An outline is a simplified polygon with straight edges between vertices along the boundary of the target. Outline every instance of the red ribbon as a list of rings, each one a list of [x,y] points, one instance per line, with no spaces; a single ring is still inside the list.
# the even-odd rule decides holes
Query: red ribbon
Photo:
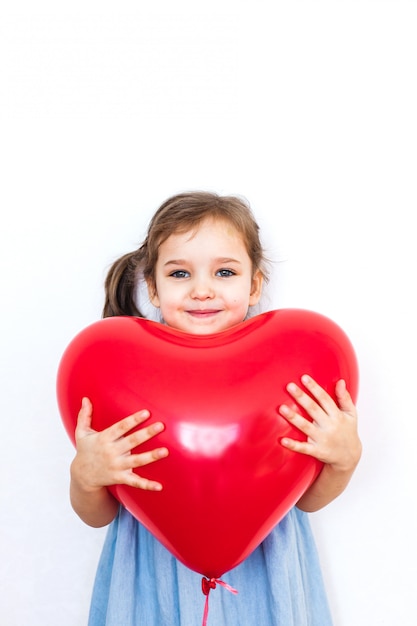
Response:
[[[205,605],[204,609],[203,622],[202,626],[206,626],[207,624],[209,604],[209,594],[211,589],[215,589],[218,584],[222,586],[230,592],[234,594],[238,594],[238,591],[220,579],[202,577],[202,591],[206,598]]]

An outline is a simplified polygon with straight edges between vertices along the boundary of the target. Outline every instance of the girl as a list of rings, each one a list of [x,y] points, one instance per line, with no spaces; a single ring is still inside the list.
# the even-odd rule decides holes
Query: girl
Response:
[[[263,283],[267,279],[266,264],[256,223],[248,205],[238,198],[200,192],[176,195],[164,203],[151,220],[146,240],[137,251],[124,256],[113,264],[107,276],[104,316],[125,315],[142,316],[144,291],[139,285],[146,285],[150,302],[160,314],[160,321],[176,329],[193,334],[215,333],[242,322],[260,301]],[[71,466],[71,500],[74,509],[87,524],[97,527],[110,524],[99,565],[92,598],[89,626],[193,626],[201,623],[203,606],[200,592],[201,576],[181,564],[137,521],[115,500],[106,487],[115,484],[126,484],[140,489],[161,490],[163,486],[132,471],[166,457],[170,451],[156,445],[152,452],[130,453],[133,449],[154,437],[165,428],[161,422],[153,423],[145,407],[100,433],[91,428],[93,408],[88,398],[83,398],[76,431],[76,455]],[[356,410],[343,380],[335,386],[336,402],[308,376],[304,374],[301,386],[290,381],[287,389],[298,405],[306,410],[312,421],[307,420],[286,405],[280,406],[280,414],[307,436],[303,442],[283,438],[282,445],[298,453],[316,457],[325,464],[319,476],[297,504],[248,558],[224,577],[239,592],[237,596],[220,589],[211,595],[209,622],[218,626],[331,626],[331,619],[307,513],[323,508],[345,489],[360,458],[362,448],[358,437]]]

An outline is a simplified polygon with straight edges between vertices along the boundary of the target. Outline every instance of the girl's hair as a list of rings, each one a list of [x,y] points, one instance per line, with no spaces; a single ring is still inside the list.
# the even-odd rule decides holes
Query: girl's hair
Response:
[[[241,235],[252,263],[253,273],[259,269],[266,281],[268,277],[267,264],[259,236],[259,229],[248,203],[243,199],[233,196],[223,196],[207,192],[190,192],[176,195],[164,202],[156,212],[150,222],[145,240],[138,249],[122,256],[110,268],[105,281],[105,302],[103,310],[103,317],[126,315],[144,317],[135,302],[139,280],[144,279],[152,289],[156,289],[155,278],[155,271],[160,245],[173,233],[183,233],[197,228],[201,222],[209,218],[226,221],[232,224]]]

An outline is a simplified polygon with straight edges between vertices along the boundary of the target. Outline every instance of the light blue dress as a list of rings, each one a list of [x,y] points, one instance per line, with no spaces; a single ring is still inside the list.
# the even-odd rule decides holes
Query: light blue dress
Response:
[[[237,596],[219,585],[209,593],[208,626],[331,626],[332,622],[324,588],[318,557],[307,514],[294,507],[254,552],[241,564],[222,576],[222,580],[238,591]],[[118,515],[109,528],[97,572],[90,611],[89,626],[202,626],[205,598],[201,589],[202,576],[186,567],[173,556],[139,523],[122,506]]]

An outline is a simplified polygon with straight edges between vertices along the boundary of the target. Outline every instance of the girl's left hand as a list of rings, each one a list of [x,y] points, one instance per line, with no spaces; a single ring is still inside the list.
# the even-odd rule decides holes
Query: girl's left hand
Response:
[[[339,380],[335,387],[336,403],[330,395],[309,376],[305,375],[300,379],[308,393],[293,382],[287,386],[287,390],[294,400],[308,414],[312,421],[305,418],[295,409],[285,404],[279,407],[280,414],[305,435],[307,441],[299,441],[288,438],[283,438],[280,443],[285,447],[296,452],[314,457],[340,472],[353,472],[361,456],[361,443],[358,435],[357,424],[357,411],[348,391],[344,380]]]

